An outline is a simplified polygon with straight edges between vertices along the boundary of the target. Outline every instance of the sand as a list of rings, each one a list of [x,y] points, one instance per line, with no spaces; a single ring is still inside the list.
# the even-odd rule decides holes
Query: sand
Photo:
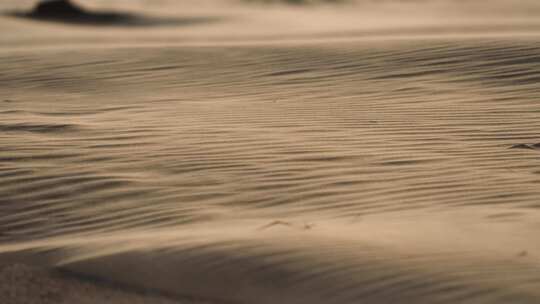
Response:
[[[33,267],[23,264],[14,264],[3,267],[0,271],[0,297],[2,303],[11,304],[34,304],[89,303],[158,303],[162,304],[185,303],[205,303],[201,301],[181,300],[168,298],[156,295],[148,295],[141,292],[123,292],[118,289],[96,284],[89,283],[42,269]]]
[[[108,1],[90,0],[77,2],[84,8],[84,18],[42,18],[28,13],[34,1],[1,1],[0,9],[0,77],[0,303],[200,303],[255,303],[259,304],[438,303],[540,303],[540,242],[536,241],[540,220],[540,89],[540,4],[536,1],[383,1],[305,1],[291,6],[290,1]]]
[[[105,288],[99,288],[94,285],[73,280],[65,279],[42,270],[19,264],[15,264],[4,267],[0,271],[0,297],[3,303],[15,304],[16,303],[149,303],[148,298],[145,302],[145,297],[127,294]],[[172,301],[161,301],[161,303],[175,303]],[[157,303],[155,297],[151,303]]]

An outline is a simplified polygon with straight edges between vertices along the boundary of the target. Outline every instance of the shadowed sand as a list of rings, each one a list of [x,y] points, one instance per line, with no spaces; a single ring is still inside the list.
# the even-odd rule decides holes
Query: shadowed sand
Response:
[[[0,267],[0,300],[4,304],[70,304],[74,303],[89,304],[99,303],[130,304],[138,303],[145,304],[185,304],[206,303],[201,301],[183,300],[177,300],[157,295],[133,291],[122,291],[117,288],[113,288],[73,278],[59,272],[52,271],[23,264],[13,264],[4,267]]]
[[[204,304],[209,302],[200,300],[166,296],[147,289],[139,289],[123,285],[114,284],[98,278],[92,278],[75,275],[51,266],[58,262],[54,252],[37,252],[30,250],[25,250],[9,253],[0,253],[0,303],[5,304],[71,304],[75,303],[86,304],[129,304]]]

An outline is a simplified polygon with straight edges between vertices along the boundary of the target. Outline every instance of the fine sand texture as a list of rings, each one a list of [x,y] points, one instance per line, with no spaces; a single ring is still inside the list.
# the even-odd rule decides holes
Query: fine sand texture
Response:
[[[0,303],[86,303],[377,304],[481,304],[540,304],[540,3],[534,0],[449,1],[247,1],[235,0],[77,1],[80,17],[31,13],[36,2],[8,0],[0,2]]]
[[[12,264],[0,269],[0,296],[2,303],[9,304],[58,304],[79,303],[83,304],[106,303],[126,303],[141,304],[150,303],[154,304],[205,303],[200,301],[177,300],[155,295],[134,291],[126,292],[120,291],[116,288],[107,287],[102,285],[89,283],[71,278],[52,272],[22,264]]]

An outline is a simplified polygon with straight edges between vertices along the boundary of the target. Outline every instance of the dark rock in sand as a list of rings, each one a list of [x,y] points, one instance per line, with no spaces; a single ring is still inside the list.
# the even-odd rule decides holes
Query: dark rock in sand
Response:
[[[54,0],[40,3],[36,6],[33,12],[31,13],[33,16],[47,18],[68,18],[79,17],[83,16],[87,14],[83,9],[75,5],[67,0]]]
[[[204,24],[220,21],[220,17],[211,16],[205,17],[190,17],[178,18],[174,17],[170,18],[166,17],[152,17],[122,12],[98,11],[88,10],[72,1],[68,0],[54,0],[50,1],[41,1],[31,12],[19,12],[17,11],[9,12],[5,15],[21,18],[43,21],[82,25],[101,26],[182,26]]]
[[[22,15],[24,17],[28,17],[33,19],[74,23],[99,25],[116,24],[130,24],[136,21],[134,17],[128,14],[124,14],[105,12],[95,12],[89,11],[79,6],[68,0],[53,0],[39,3],[32,12]],[[20,14],[14,14],[20,16]]]

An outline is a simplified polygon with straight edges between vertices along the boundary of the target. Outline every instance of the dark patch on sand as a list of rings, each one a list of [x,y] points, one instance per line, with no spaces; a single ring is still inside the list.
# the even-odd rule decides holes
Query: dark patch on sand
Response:
[[[300,228],[304,230],[309,230],[313,229],[316,225],[313,223],[308,222],[304,222],[302,226],[300,227],[296,226],[294,223],[286,221],[277,220],[269,223],[258,228],[258,230],[264,230],[277,226],[293,227]]]
[[[528,251],[525,250],[520,252],[516,255],[519,257],[527,257],[528,255]]]
[[[0,124],[0,132],[21,132],[44,133],[62,133],[75,130],[78,128],[74,125],[68,124],[7,124]]]
[[[265,225],[258,228],[258,230],[263,230],[276,226],[292,226],[292,223],[284,221],[277,220]]]
[[[67,1],[58,0],[39,4],[30,12],[13,11],[4,13],[8,16],[33,20],[79,25],[100,26],[184,26],[214,23],[222,20],[222,18],[214,16],[192,17],[158,17],[146,16],[132,13],[99,11],[91,11]]]
[[[540,149],[540,143],[535,143],[537,144],[516,144],[511,146],[510,149],[522,149],[535,150]]]

